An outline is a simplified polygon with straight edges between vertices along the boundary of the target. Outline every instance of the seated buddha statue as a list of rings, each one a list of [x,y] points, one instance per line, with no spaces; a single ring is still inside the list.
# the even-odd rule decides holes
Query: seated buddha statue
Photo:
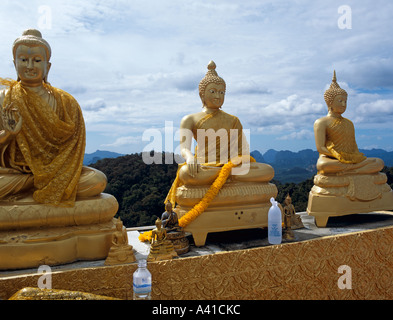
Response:
[[[182,228],[179,226],[177,214],[172,210],[172,206],[171,202],[167,201],[165,205],[165,212],[163,213],[161,217],[162,225],[166,230],[168,232],[173,232],[182,231]]]
[[[162,228],[162,222],[159,217],[155,222],[156,228],[152,230],[152,234],[150,251],[148,256],[147,261],[157,261],[162,260],[171,259],[178,256],[171,241],[167,239],[167,233],[165,228]]]
[[[80,106],[70,94],[49,84],[48,73],[50,69],[51,47],[38,30],[28,29],[14,41],[12,51],[18,80],[0,78],[0,85],[5,87],[0,93],[0,254],[0,268],[34,267],[43,263],[44,248],[48,249],[46,255],[48,264],[56,264],[82,258],[106,258],[110,244],[110,233],[116,229],[112,220],[118,209],[118,203],[113,196],[103,193],[107,183],[105,174],[93,168],[83,166],[86,139],[85,124]],[[22,229],[25,238],[30,239],[16,247],[7,247],[11,238],[17,238]],[[96,248],[78,247],[82,242],[78,241],[79,236],[91,237],[91,243]],[[90,230],[85,231],[91,235],[85,235],[81,226],[89,226]],[[60,247],[64,240],[66,247]],[[76,234],[74,227],[80,228]]]
[[[119,217],[116,222],[116,231],[112,235],[112,245],[110,249],[107,257],[105,261],[105,265],[114,265],[127,263],[131,263],[136,261],[133,251],[133,247],[128,243],[128,237],[126,229],[123,224]]]
[[[384,166],[384,162],[378,158],[367,158],[363,153],[359,152],[355,138],[355,131],[353,123],[348,119],[345,118],[341,115],[346,111],[347,103],[347,92],[338,86],[335,71],[334,72],[333,79],[329,89],[325,91],[324,97],[328,108],[328,115],[315,121],[314,127],[316,147],[320,155],[317,164],[317,168],[318,172],[323,174],[336,173],[342,174],[347,173],[375,173],[381,171]]]
[[[192,233],[198,245],[203,245],[206,230],[217,230],[221,231],[249,226],[256,221],[255,217],[256,213],[242,211],[238,204],[242,207],[264,203],[268,204],[270,197],[275,196],[278,188],[268,182],[274,177],[274,170],[270,165],[256,162],[250,155],[248,142],[243,131],[243,127],[238,117],[227,113],[221,109],[223,105],[226,91],[226,82],[216,73],[216,64],[211,60],[207,67],[208,71],[199,84],[199,95],[202,102],[202,111],[184,116],[180,124],[180,150],[185,162],[179,166],[176,178],[165,201],[169,200],[177,211],[181,222],[184,213],[202,201],[203,208],[207,206],[204,196],[210,198],[207,212],[216,208],[223,213],[229,205],[232,209],[239,208],[236,219],[236,226],[228,226],[224,219],[219,222],[218,214],[214,216],[218,223],[203,222],[209,215],[203,214],[197,218],[199,224],[209,224],[204,227],[188,226],[188,230],[195,229]],[[224,171],[228,172],[225,177],[226,181],[216,196],[211,198],[209,189],[218,183]],[[193,138],[197,144],[194,154],[191,149]],[[228,164],[234,165],[230,171],[225,171]],[[196,239],[196,234],[201,234],[198,241]],[[255,218],[247,217],[251,215]]]
[[[161,216],[162,226],[166,231],[168,241],[169,239],[173,244],[174,248],[177,254],[180,255],[189,252],[189,242],[184,231],[182,227],[179,226],[178,218],[177,213],[173,211],[171,202],[167,201],[165,205],[165,212]]]
[[[314,122],[314,129],[316,146],[319,156],[317,163],[317,174],[314,178],[314,186],[310,193],[307,212],[316,217],[317,226],[325,226],[329,216],[333,216],[361,212],[370,212],[370,210],[384,210],[390,208],[393,204],[389,204],[392,195],[390,187],[386,184],[387,178],[385,174],[380,172],[385,167],[382,159],[372,157],[368,158],[359,151],[355,137],[355,129],[353,123],[342,115],[347,109],[347,92],[338,85],[335,70],[330,87],[324,92],[324,98],[328,108],[328,114]]]
[[[224,101],[226,86],[225,81],[215,72],[216,66],[214,62],[210,61],[207,74],[201,81],[199,85],[199,93],[202,103],[202,111],[185,116],[180,123],[181,140],[180,145],[181,154],[186,161],[186,165],[181,168],[179,174],[179,178],[182,183],[186,185],[202,185],[211,184],[218,175],[221,167],[230,160],[249,152],[248,143],[244,136],[242,124],[238,118],[221,110]],[[232,180],[242,181],[269,182],[274,176],[274,169],[269,165],[255,162],[251,162],[250,167],[236,175],[231,176]],[[191,134],[197,142],[197,151],[194,156],[191,150],[192,139]],[[204,147],[198,148],[202,143]],[[224,139],[221,138],[224,133]],[[218,135],[219,139],[213,139],[217,137]],[[208,140],[206,144],[204,140]]]
[[[31,191],[34,200],[38,203],[57,205],[73,205],[77,197],[92,197],[100,194],[106,188],[106,176],[101,172],[95,169],[83,166],[86,135],[82,112],[77,102],[71,95],[50,85],[47,80],[50,67],[51,48],[38,30],[30,29],[24,32],[22,36],[15,40],[13,47],[14,63],[18,77],[17,81],[1,79],[0,84],[8,87],[0,92],[0,147],[1,151],[0,166],[0,199],[4,199]]]

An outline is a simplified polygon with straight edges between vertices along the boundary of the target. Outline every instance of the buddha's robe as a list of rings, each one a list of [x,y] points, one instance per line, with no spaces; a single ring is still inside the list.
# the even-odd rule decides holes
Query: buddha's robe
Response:
[[[0,147],[0,175],[10,178],[3,181],[9,185],[16,183],[22,184],[20,190],[27,189],[32,183],[34,188],[33,199],[39,203],[68,206],[72,206],[75,202],[77,190],[81,175],[85,148],[85,126],[81,109],[74,97],[63,91],[44,83],[44,87],[49,93],[45,99],[37,93],[22,86],[19,82],[13,81],[8,89],[3,92],[2,108],[14,101],[13,108],[17,109],[23,121],[21,131],[12,139]],[[11,193],[19,191],[3,185],[0,178],[0,191]],[[84,177],[82,184],[86,184],[88,178]],[[4,127],[0,121],[1,130]],[[0,194],[2,198],[7,195]]]
[[[239,156],[243,156],[242,152],[248,154],[247,160],[255,163],[255,159],[249,156],[249,150],[247,141],[244,136],[242,126],[238,118],[221,110],[217,111],[206,115],[196,123],[193,129],[193,135],[197,143],[195,155],[197,159],[197,163],[207,166],[205,170],[209,170],[209,167],[221,167],[232,159]],[[180,177],[180,171],[186,163],[179,165],[176,177],[164,202],[170,201],[174,207],[175,205],[176,189],[184,184]],[[217,176],[219,171],[214,170],[212,177]],[[215,162],[209,161],[215,156]]]
[[[198,163],[213,166],[222,166],[234,157],[242,155],[242,151],[243,143],[248,144],[247,141],[243,141],[243,128],[238,118],[221,110],[217,110],[215,113],[208,114],[198,121],[193,129],[193,135],[198,144],[196,147],[195,155]],[[245,145],[247,148],[246,152],[249,152],[247,145]]]
[[[172,211],[170,212],[165,211],[162,215],[161,218],[162,222],[162,226],[166,229],[174,229],[179,228],[178,219],[177,214]]]
[[[355,131],[353,123],[349,120],[345,118],[341,117],[331,122],[327,127],[326,134],[326,148],[331,152],[334,157],[342,163],[354,164],[359,163],[366,159],[366,157],[363,153],[359,152],[355,138]]]

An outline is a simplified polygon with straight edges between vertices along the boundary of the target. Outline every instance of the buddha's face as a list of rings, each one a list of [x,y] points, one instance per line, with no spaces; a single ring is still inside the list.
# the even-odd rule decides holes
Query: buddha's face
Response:
[[[41,85],[43,80],[47,75],[49,71],[50,67],[50,63],[47,61],[45,48],[41,46],[33,46],[19,45],[16,50],[14,63],[19,78],[23,84],[33,87]]]
[[[334,99],[330,106],[330,111],[337,114],[341,114],[340,115],[346,111],[347,101],[347,96],[345,95],[336,95]]]
[[[168,202],[165,206],[165,208],[167,212],[171,212],[172,210],[172,204]]]
[[[225,92],[225,86],[226,85],[222,84],[211,83],[206,86],[204,94],[204,100],[203,98],[204,106],[205,106],[212,109],[220,109],[224,102]]]

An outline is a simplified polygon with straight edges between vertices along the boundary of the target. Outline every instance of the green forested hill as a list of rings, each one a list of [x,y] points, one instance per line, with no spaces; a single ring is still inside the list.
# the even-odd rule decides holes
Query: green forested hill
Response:
[[[126,227],[153,225],[157,217],[165,211],[164,206],[164,201],[175,177],[178,166],[176,162],[172,161],[173,164],[165,164],[164,156],[162,153],[162,164],[152,164],[148,165],[143,162],[141,153],[128,155],[115,158],[100,160],[91,166],[100,170],[105,173],[108,179],[108,185],[105,191],[106,192],[115,196],[119,203],[119,210],[117,216],[120,216],[123,222]],[[297,212],[305,211],[307,206],[308,194],[313,185],[313,178],[311,178],[299,183],[287,183],[283,184],[275,180],[271,182],[276,184],[279,192],[276,200],[282,204],[288,192],[292,198],[293,203]],[[385,167],[384,171],[387,175],[389,184],[393,187],[393,167],[389,168]],[[168,156],[165,161],[168,163]]]
[[[120,216],[125,226],[129,227],[147,225],[154,225],[155,220],[165,211],[164,202],[166,196],[176,175],[178,165],[173,160],[173,164],[154,164],[148,165],[143,162],[141,153],[137,154],[127,155],[116,158],[100,160],[91,166],[100,170],[106,174],[108,180],[108,184],[105,192],[114,195],[119,203],[119,207],[118,216]]]

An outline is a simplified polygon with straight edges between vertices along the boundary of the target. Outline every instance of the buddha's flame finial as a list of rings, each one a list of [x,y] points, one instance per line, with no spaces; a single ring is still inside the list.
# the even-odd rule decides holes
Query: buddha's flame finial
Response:
[[[212,59],[208,64],[207,69],[210,70],[214,70],[216,69],[216,65],[214,61]]]
[[[334,70],[332,82],[337,82],[336,73],[336,71]]]

